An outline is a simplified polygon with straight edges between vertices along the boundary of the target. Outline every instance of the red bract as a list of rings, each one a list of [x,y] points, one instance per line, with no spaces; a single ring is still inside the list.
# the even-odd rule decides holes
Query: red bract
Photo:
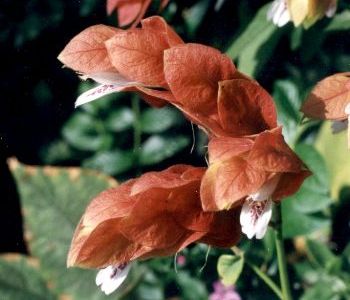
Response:
[[[107,0],[107,14],[111,14],[116,10],[118,14],[118,25],[123,27],[129,25],[136,26],[144,16],[152,1],[153,0]],[[167,4],[170,0],[162,0],[160,3],[160,9],[163,9]]]
[[[277,126],[277,118],[273,100],[265,90],[254,81],[236,70],[230,58],[213,48],[197,44],[186,44],[173,47],[165,51],[164,58],[164,71],[166,80],[175,99],[173,103],[178,107],[195,123],[205,128],[210,135],[219,136],[239,136],[256,134],[264,130],[273,128]]]
[[[328,77],[320,81],[311,92],[302,106],[301,110],[306,116],[311,118],[331,120],[333,121],[332,128],[333,133],[337,133],[348,128],[348,147],[350,150],[350,129],[349,125],[350,115],[350,72],[338,73]]]
[[[271,197],[274,202],[278,201],[287,196],[296,192],[304,180],[310,173],[299,159],[284,141],[280,128],[270,131],[266,131],[260,134],[255,139],[245,138],[230,138],[226,137],[214,138],[209,142],[209,167],[203,178],[201,185],[201,196],[203,207],[205,211],[214,211],[233,208],[241,205],[246,198],[260,192],[263,187],[274,178],[279,178],[273,180],[273,188],[267,188],[270,190],[266,199]]]
[[[156,256],[166,256],[175,254],[192,242],[204,242],[210,245],[225,247],[232,246],[238,241],[240,234],[237,210],[232,210],[218,213],[204,212],[201,207],[199,192],[200,181],[206,169],[182,165],[176,165],[161,172],[155,172],[147,173],[137,179],[131,180],[114,189],[107,190],[96,197],[87,208],[75,232],[68,257],[68,266],[79,265],[77,266],[98,268],[113,265],[120,265],[136,259],[144,259]]]
[[[152,17],[142,21],[142,28],[136,28],[125,30],[119,30],[100,25],[91,27],[76,36],[66,47],[58,57],[66,65],[102,84],[100,86],[85,93],[78,98],[77,105],[91,101],[109,93],[123,91],[136,91],[153,106],[161,106],[168,102],[176,106],[193,122],[201,126],[211,136],[230,136],[234,137],[257,134],[265,130],[276,128],[276,113],[272,98],[257,82],[237,71],[230,58],[213,48],[198,44],[184,44],[180,37],[159,17]]]
[[[140,93],[146,101],[155,106],[161,106],[165,104],[165,100],[170,101],[174,100],[172,94],[168,91],[163,72],[163,54],[164,50],[184,42],[166,23],[161,17],[153,17],[142,21],[142,28],[135,28],[127,30],[120,30],[101,25],[93,26],[88,28],[73,38],[57,58],[68,67],[82,74],[84,78],[91,78],[102,85],[83,94],[77,100],[76,105],[80,105],[92,101],[110,93],[122,91],[136,91]]]
[[[319,82],[314,88],[303,104],[301,110],[307,117],[319,119],[336,120],[340,120],[347,119],[348,115],[345,111],[346,106],[350,103],[350,72],[345,73],[340,73],[327,77]]]

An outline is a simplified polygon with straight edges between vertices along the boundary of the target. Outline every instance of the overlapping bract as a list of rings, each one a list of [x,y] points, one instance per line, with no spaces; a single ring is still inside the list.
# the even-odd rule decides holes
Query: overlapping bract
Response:
[[[310,175],[300,160],[288,146],[283,139],[280,127],[270,131],[264,131],[254,139],[248,138],[213,138],[209,144],[209,167],[202,181],[201,188],[201,197],[204,210],[213,211],[232,208],[242,205],[242,201],[249,195],[256,193],[262,186],[273,178],[278,176],[278,182],[271,196],[272,200],[276,202],[296,192],[299,188],[305,178]]]
[[[239,72],[229,58],[214,48],[198,44],[185,44],[160,16],[142,20],[142,28],[113,31],[108,27],[91,27],[74,38],[58,57],[64,64],[101,84],[98,89],[103,90],[96,97],[96,88],[80,97],[79,104],[94,100],[107,93],[118,91],[136,91],[152,105],[159,106],[169,103],[180,109],[188,119],[205,130],[209,137],[209,166],[207,170],[188,166],[175,166],[162,172],[144,174],[141,178],[122,184],[119,188],[102,193],[88,207],[75,233],[67,264],[89,267],[101,267],[120,264],[134,260],[174,254],[192,242],[204,242],[212,246],[227,247],[237,242],[241,231],[238,216],[243,205],[245,213],[241,219],[249,236],[263,237],[271,212],[271,200],[276,202],[296,191],[309,173],[304,165],[284,141],[281,131],[277,126],[277,115],[272,98],[257,82]],[[265,216],[264,228],[256,228],[256,221],[261,215],[261,206],[254,204],[254,219],[250,222],[250,203],[252,199],[270,210]],[[96,37],[96,28],[107,32]],[[98,61],[103,61],[103,69]],[[92,62],[86,67],[86,61]]]
[[[107,14],[111,14],[116,10],[118,14],[118,25],[122,27],[129,25],[136,26],[144,16],[147,10],[151,4],[153,0],[107,0]],[[160,0],[160,9],[162,9],[168,4],[169,0]]]
[[[301,110],[305,115],[306,117],[324,120],[329,120],[333,121],[332,127],[333,133],[337,133],[343,130],[348,130],[348,147],[350,150],[350,129],[349,125],[350,115],[350,72],[345,72],[343,73],[338,73],[327,77],[319,82],[310,93],[304,103]]]
[[[94,199],[87,208],[75,232],[68,258],[68,266],[76,265],[84,267],[105,267],[111,265],[120,265],[136,259],[145,259],[150,257],[171,255],[179,251],[194,241],[204,242],[210,245],[222,247],[228,247],[233,245],[238,241],[240,234],[238,223],[239,217],[239,211],[233,210],[222,212],[204,212],[201,207],[199,191],[201,179],[206,169],[183,165],[175,165],[161,172],[149,172],[139,178],[128,181],[115,188],[103,192]]]

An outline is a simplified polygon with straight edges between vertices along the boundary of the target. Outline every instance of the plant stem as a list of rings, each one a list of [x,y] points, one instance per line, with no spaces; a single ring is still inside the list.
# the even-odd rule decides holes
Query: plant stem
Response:
[[[140,168],[139,161],[141,142],[141,134],[140,113],[140,101],[137,95],[132,96],[132,109],[134,114],[133,133],[133,150],[135,163],[138,175],[140,172]]]
[[[275,234],[276,250],[277,254],[278,264],[282,294],[282,299],[285,300],[292,300],[288,276],[286,260],[282,230],[282,222],[281,205],[276,205],[275,208],[275,213],[276,211],[275,218],[276,223],[275,228]]]
[[[256,265],[249,263],[251,262],[246,261],[247,265],[251,268],[264,283],[271,288],[271,289],[279,298],[280,299],[284,299],[283,296],[281,289],[277,286],[273,280],[256,266]]]

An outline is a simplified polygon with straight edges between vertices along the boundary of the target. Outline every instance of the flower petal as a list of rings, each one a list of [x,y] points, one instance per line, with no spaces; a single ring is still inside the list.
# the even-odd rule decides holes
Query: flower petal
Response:
[[[75,103],[75,107],[77,107],[87,103],[91,102],[100,98],[107,95],[117,92],[126,91],[128,87],[129,88],[133,88],[133,83],[131,82],[129,86],[127,83],[119,85],[111,84],[103,84],[89,90],[81,94],[77,99]]]
[[[99,271],[96,277],[96,285],[100,286],[102,291],[107,295],[108,295],[115,291],[125,280],[130,270],[130,264],[126,264],[128,265],[117,266],[113,266],[111,265]]]

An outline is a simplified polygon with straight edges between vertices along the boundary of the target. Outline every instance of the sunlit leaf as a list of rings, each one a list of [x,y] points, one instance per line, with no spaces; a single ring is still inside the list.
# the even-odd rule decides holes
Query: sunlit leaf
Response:
[[[112,185],[116,185],[115,181],[108,177],[92,171],[83,171],[78,168],[68,168],[24,166],[12,160],[10,166],[16,180],[24,213],[25,235],[32,255],[39,259],[42,276],[51,284],[56,292],[66,294],[72,299],[104,299],[102,294],[94,284],[96,272],[74,268],[66,269],[66,259],[73,232],[88,202],[101,191]]]
[[[325,122],[321,128],[318,135],[315,145],[317,149],[322,155],[329,171],[330,176],[331,190],[331,194],[333,198],[338,198],[339,192],[343,186],[350,186],[350,153],[347,147],[347,139],[346,132],[339,133],[334,135],[331,133],[330,122]]]

